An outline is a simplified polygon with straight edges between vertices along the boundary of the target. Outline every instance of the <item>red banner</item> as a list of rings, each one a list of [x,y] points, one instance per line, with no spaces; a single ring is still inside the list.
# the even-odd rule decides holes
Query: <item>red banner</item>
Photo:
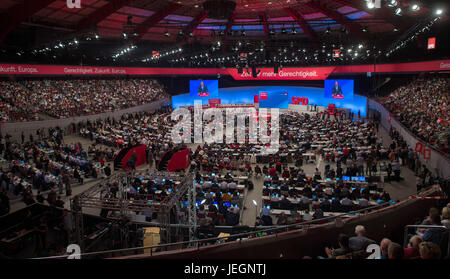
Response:
[[[254,104],[259,103],[259,95],[254,95],[254,103],[256,103]]]
[[[244,71],[240,74],[239,74],[237,69],[228,69],[228,73],[236,80],[325,80],[333,71],[336,67],[317,67],[313,68],[287,68],[279,69],[278,73],[274,73],[274,68],[260,68],[260,72],[257,76],[257,78],[254,78],[251,73]]]
[[[413,72],[436,71],[450,71],[450,60],[437,60],[435,61],[373,65],[363,65],[341,66],[319,67],[284,68],[275,73],[273,68],[262,68],[257,78],[253,78],[251,74],[244,71],[241,75],[236,68],[220,69],[222,68],[143,68],[121,67],[105,67],[73,66],[35,65],[7,64],[0,64],[0,75],[47,75],[51,76],[66,75],[140,75],[157,76],[180,75],[230,75],[237,80],[324,80],[331,74],[343,74],[375,72]]]
[[[211,108],[217,107],[216,106],[217,104],[221,104],[221,99],[210,99],[208,100]]]
[[[436,47],[436,38],[434,37],[432,37],[428,39],[428,50],[435,49]]]
[[[334,49],[333,52],[333,58],[339,58],[340,57],[340,53],[341,53],[340,49]]]

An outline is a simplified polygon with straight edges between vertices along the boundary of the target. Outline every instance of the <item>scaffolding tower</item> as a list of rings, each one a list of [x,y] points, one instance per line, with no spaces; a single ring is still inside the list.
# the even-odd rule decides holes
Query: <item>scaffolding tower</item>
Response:
[[[94,208],[108,210],[118,212],[121,218],[132,212],[146,212],[157,213],[162,239],[166,243],[171,243],[171,212],[180,210],[184,195],[187,195],[188,202],[188,206],[187,210],[188,214],[187,222],[189,227],[189,240],[194,240],[197,223],[196,220],[196,191],[193,184],[193,175],[189,173],[156,172],[150,173],[144,172],[140,172],[121,174],[115,174],[100,182],[76,196],[71,201],[71,205],[72,209],[75,213],[75,234],[78,242],[81,248],[83,244],[84,229],[83,224],[83,208]],[[128,196],[126,189],[132,184],[132,180],[139,177],[148,180],[171,179],[177,182],[170,193],[163,199],[159,202],[153,202],[146,198],[142,199],[133,199]],[[119,187],[117,197],[111,197],[104,194],[109,192],[108,185],[113,183],[117,183]],[[178,223],[178,214],[175,214],[176,223]]]

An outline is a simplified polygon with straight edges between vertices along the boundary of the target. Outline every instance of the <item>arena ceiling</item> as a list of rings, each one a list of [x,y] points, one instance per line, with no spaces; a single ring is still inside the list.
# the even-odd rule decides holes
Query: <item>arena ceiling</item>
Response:
[[[369,9],[364,0],[236,0],[236,9],[228,19],[216,19],[209,17],[203,7],[204,0],[81,0],[81,8],[68,8],[66,0],[1,0],[0,9],[2,21],[2,30],[0,34],[1,41],[15,28],[35,26],[72,32],[92,31],[105,38],[121,38],[125,32],[139,40],[174,42],[180,39],[181,32],[186,40],[193,36],[209,40],[220,34],[242,35],[243,30],[246,36],[263,39],[272,35],[281,34],[306,37],[315,41],[326,31],[341,31],[344,27],[352,37],[362,39],[396,30],[403,31],[414,25],[417,19],[426,16],[434,8],[432,4],[422,3],[419,10],[415,11],[411,8],[417,1],[407,1],[397,0],[394,8],[384,4],[381,8]],[[395,11],[399,6],[402,10],[401,16],[395,15]]]
[[[414,32],[436,17],[436,11],[440,8],[442,21],[448,22],[447,11],[449,7],[448,1],[436,0],[381,0],[381,8],[370,8],[365,0],[216,0],[220,1],[236,1],[236,8],[225,18],[218,18],[204,9],[204,2],[209,0],[81,0],[81,8],[69,8],[66,0],[0,0],[0,47],[17,47],[11,51],[23,57],[29,52],[38,53],[50,48],[67,45],[69,41],[80,41],[80,55],[85,56],[92,50],[92,59],[116,59],[114,53],[135,45],[144,53],[154,50],[186,48],[190,45],[213,45],[219,42],[228,47],[228,53],[238,43],[254,42],[250,50],[257,50],[260,46],[255,44],[273,45],[272,52],[278,52],[283,47],[314,46],[316,51],[326,44],[335,44],[343,49],[352,44],[379,47],[379,42],[384,40],[385,48],[404,34]],[[87,39],[94,45],[81,50]],[[2,50],[0,55],[9,58],[8,50]],[[57,52],[52,58],[59,56],[64,57],[65,53]],[[101,55],[95,52],[102,49]],[[142,55],[135,59],[142,60]],[[416,4],[420,9],[414,9]],[[196,46],[191,49],[200,49]]]

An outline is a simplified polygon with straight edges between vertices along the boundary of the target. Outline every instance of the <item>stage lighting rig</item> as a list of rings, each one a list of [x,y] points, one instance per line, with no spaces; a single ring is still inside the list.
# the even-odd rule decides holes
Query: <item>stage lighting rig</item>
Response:
[[[205,11],[208,15],[208,17],[215,19],[227,19],[231,18],[236,8],[236,1],[234,0],[208,0],[203,3],[203,7]]]

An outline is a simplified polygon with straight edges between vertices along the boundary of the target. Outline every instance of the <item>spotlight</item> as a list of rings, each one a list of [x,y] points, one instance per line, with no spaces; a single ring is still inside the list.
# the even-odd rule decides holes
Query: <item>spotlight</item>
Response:
[[[167,29],[164,34],[167,38],[168,36],[169,38],[170,34]]]
[[[297,32],[295,28],[293,28],[291,32],[291,34],[295,34],[293,35],[297,34]]]
[[[393,30],[394,32],[398,32],[399,31],[398,28],[395,27]]]
[[[375,5],[372,1],[368,1],[367,3],[367,7],[368,9],[372,9],[376,6]]]
[[[402,12],[402,9],[401,8],[397,8],[395,11],[395,15],[400,16]]]
[[[189,35],[191,37],[195,36],[194,35],[193,32],[190,32]]]
[[[331,32],[331,28],[328,26],[325,33],[328,34],[332,33]]]
[[[420,9],[419,5],[415,4],[414,3],[411,7],[411,8],[412,11],[416,11],[420,10]]]
[[[362,30],[362,32],[367,32],[368,31],[366,27],[365,26]]]
[[[95,39],[99,40],[98,39],[100,38],[98,34],[96,34],[94,35]]]
[[[398,4],[397,0],[390,0],[388,4],[388,6],[392,7],[396,7]]]
[[[443,12],[443,10],[441,9],[437,9],[435,12],[436,15],[441,15]]]

